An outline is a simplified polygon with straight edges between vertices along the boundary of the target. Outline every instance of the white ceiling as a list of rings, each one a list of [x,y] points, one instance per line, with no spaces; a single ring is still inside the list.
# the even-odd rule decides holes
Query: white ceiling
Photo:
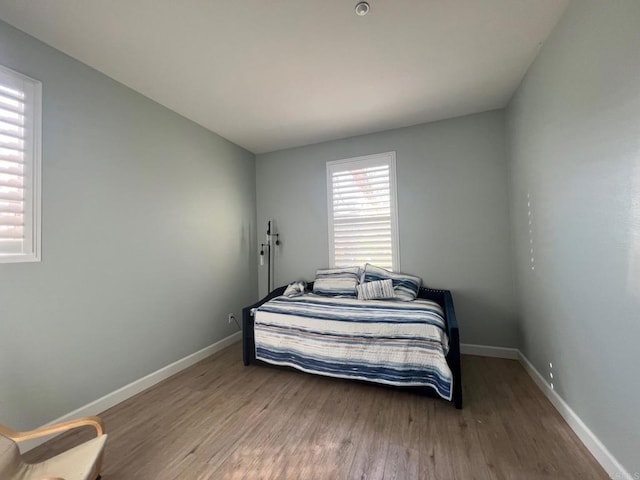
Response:
[[[0,18],[194,121],[253,152],[261,153],[504,107],[566,6],[569,0],[370,0],[371,12],[362,18],[354,14],[354,0],[0,0]]]

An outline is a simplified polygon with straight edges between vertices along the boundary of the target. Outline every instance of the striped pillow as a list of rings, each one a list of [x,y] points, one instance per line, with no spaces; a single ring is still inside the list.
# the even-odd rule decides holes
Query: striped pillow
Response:
[[[416,298],[422,282],[421,278],[411,275],[392,272],[370,264],[366,264],[362,278],[362,283],[386,279],[391,279],[392,281],[396,299],[404,301],[411,301]]]
[[[384,280],[380,280],[364,283],[357,286],[358,300],[392,299],[395,297],[392,279],[386,279]]]
[[[362,272],[360,266],[354,266],[352,267],[342,267],[330,269],[321,269],[317,270],[316,274],[316,278],[321,277],[346,276],[352,276],[358,280]]]
[[[359,282],[360,274],[360,267],[344,267],[346,268],[326,269],[317,270],[312,292],[319,295],[331,296],[348,297],[356,298],[356,288]]]

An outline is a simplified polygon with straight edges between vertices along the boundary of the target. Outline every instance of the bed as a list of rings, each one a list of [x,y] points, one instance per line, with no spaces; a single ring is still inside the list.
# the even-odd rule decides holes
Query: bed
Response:
[[[377,383],[431,392],[446,400],[452,401],[457,409],[462,408],[459,335],[451,291],[420,287],[415,300],[410,302],[365,300],[329,297],[310,293],[292,297],[283,296],[287,286],[276,289],[257,303],[243,309],[243,360],[245,365],[253,364],[293,368],[310,373]],[[308,289],[313,291],[313,282]]]

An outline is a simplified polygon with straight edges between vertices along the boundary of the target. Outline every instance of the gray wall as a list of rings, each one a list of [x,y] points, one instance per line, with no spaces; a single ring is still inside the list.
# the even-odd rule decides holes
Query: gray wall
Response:
[[[19,428],[30,428],[47,422],[237,331],[236,325],[227,325],[226,313],[235,312],[257,297],[255,231],[255,156],[0,21],[0,63],[43,81],[43,112],[42,263],[0,264],[0,422]]]
[[[640,347],[640,175],[640,3],[636,0],[574,0],[525,78],[509,108],[508,121],[511,155],[511,203],[523,320],[523,352],[546,377],[553,362],[554,388],[630,472],[640,472],[640,416],[637,409],[640,402]],[[530,268],[530,239],[534,247],[535,270]],[[527,192],[530,196],[532,225],[529,234]]]
[[[276,286],[301,278],[312,280],[316,269],[328,266],[326,161],[396,150],[397,167],[401,270],[420,275],[426,285],[452,289],[461,326],[462,342],[515,347],[519,340],[514,310],[512,258],[509,227],[507,180],[508,176],[503,112],[495,111],[481,114],[261,155],[256,160],[259,241],[263,241],[268,218],[274,219],[282,236],[282,246],[276,259]],[[265,292],[266,272],[264,266],[260,271],[260,291]]]

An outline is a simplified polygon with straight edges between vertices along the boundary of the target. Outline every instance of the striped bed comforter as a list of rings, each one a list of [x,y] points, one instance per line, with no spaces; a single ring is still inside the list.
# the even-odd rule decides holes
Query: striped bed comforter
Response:
[[[342,378],[363,380],[398,386],[431,386],[443,399],[452,400],[452,374],[444,358],[449,350],[443,311],[437,303],[427,300],[417,300],[410,302],[369,300],[365,301],[348,298],[325,297],[308,294],[290,298],[282,296],[272,299],[255,310],[254,334],[257,359],[273,364],[290,366],[306,372]]]

